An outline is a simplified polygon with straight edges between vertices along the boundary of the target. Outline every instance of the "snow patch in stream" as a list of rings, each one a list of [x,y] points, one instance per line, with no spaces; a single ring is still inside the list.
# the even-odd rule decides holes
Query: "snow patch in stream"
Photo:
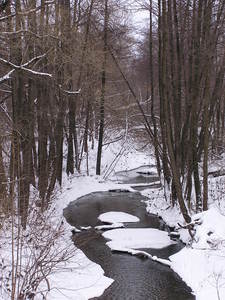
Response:
[[[150,228],[126,228],[124,229],[116,229],[108,231],[103,233],[103,236],[107,239],[112,240],[106,243],[108,247],[115,251],[122,248],[133,249],[149,248],[160,249],[176,243],[171,240],[167,232],[156,229]]]
[[[124,212],[112,211],[111,212],[107,212],[99,215],[98,219],[103,222],[112,224],[119,223],[126,223],[139,222],[140,220],[139,218],[130,214]]]

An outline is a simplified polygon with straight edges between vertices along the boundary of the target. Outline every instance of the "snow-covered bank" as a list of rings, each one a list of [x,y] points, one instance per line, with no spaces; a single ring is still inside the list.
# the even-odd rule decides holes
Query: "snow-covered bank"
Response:
[[[21,292],[25,298],[25,295],[35,295],[34,299],[61,300],[71,299],[72,300],[86,300],[90,298],[100,296],[108,286],[110,286],[113,280],[105,276],[102,268],[98,265],[88,259],[81,250],[76,249],[71,239],[71,227],[63,220],[61,202],[59,207],[55,201],[51,209],[42,214],[37,215],[34,208],[28,219],[27,228],[19,231],[17,224],[14,224],[14,239],[11,238],[11,227],[10,220],[5,222],[4,228],[1,228],[0,235],[1,244],[0,247],[0,274],[1,278],[0,291],[0,299],[5,300],[10,300],[13,283],[11,276],[12,272],[12,265],[20,269],[21,277],[15,295],[15,299],[19,298]],[[92,179],[82,177],[88,187],[93,183]],[[30,283],[33,282],[33,288]],[[62,200],[58,197],[58,201]]]
[[[32,294],[36,299],[61,300],[67,299],[76,300],[86,300],[94,296],[100,296],[113,280],[104,276],[104,272],[102,268],[88,259],[80,250],[75,248],[70,237],[71,233],[69,228],[65,223],[61,223],[62,218],[58,219],[53,212],[48,211],[46,216],[42,215],[42,219],[34,212],[28,221],[27,228],[19,232],[17,224],[14,224],[14,239],[11,238],[10,228],[11,224],[6,222],[1,230],[0,235],[1,244],[0,247],[0,274],[1,278],[0,285],[0,299],[5,300],[12,299],[10,295],[15,281],[12,277],[16,267],[20,272],[20,276],[19,280],[16,284],[15,299],[29,299]],[[14,265],[14,270],[11,266]]]
[[[179,228],[178,223],[182,224],[183,219],[179,211],[178,207],[171,208],[165,199],[163,189],[157,189],[153,190],[147,189],[142,192],[143,195],[148,197],[150,201],[147,201],[147,211],[161,216],[163,219],[169,226],[174,227],[179,231],[181,239],[188,245],[170,258],[171,262],[171,267],[192,289],[196,296],[196,300],[220,300],[225,299],[225,220],[224,211],[222,208],[224,205],[224,195],[218,196],[218,191],[221,193],[219,186],[215,179],[210,179],[210,195],[213,195],[214,199],[210,199],[211,206],[208,211],[191,216],[194,223],[197,220],[195,227],[194,241],[191,241],[190,235],[186,229]],[[225,178],[219,179],[224,184]],[[215,188],[216,186],[218,190],[217,192]]]
[[[48,279],[50,283],[50,290],[47,295],[47,300],[62,300],[66,299],[77,300],[87,300],[93,297],[101,296],[105,289],[112,284],[113,280],[105,276],[102,268],[98,265],[88,259],[81,250],[77,249],[76,254],[71,260],[58,266],[58,272],[50,274]]]
[[[174,271],[178,273],[193,290],[196,295],[196,300],[214,300],[218,299],[220,300],[225,299],[225,217],[215,208],[211,208],[207,211],[196,215],[191,219],[195,220],[198,219],[202,225],[196,225],[195,239],[191,246],[185,248],[178,253],[170,257],[172,264],[171,266]]]
[[[193,289],[197,300],[208,300],[225,299],[225,226],[224,217],[219,210],[225,202],[222,194],[219,202],[214,200],[218,208],[212,208],[207,212],[193,216],[193,221],[197,218],[201,220],[201,225],[196,225],[196,241],[171,257],[169,261],[156,258],[133,248],[138,247],[153,247],[158,244],[159,247],[168,246],[171,242],[164,232],[162,237],[158,231],[153,234],[140,234],[138,230],[127,235],[121,235],[122,229],[105,233],[105,237],[112,240],[108,244],[112,250],[127,252],[133,255],[142,255],[166,264],[179,274],[188,285]],[[87,258],[82,251],[76,249],[72,256],[65,262],[59,263],[39,288],[37,292],[47,294],[47,300],[86,300],[90,298],[100,296],[113,280],[105,276],[102,268]],[[86,176],[84,171],[81,176],[77,174],[68,178],[64,177],[63,188],[57,194],[51,208],[52,212],[49,226],[59,223],[63,220],[62,213],[64,208],[71,202],[82,196],[94,192],[118,189],[118,183],[110,181],[105,181],[103,176],[94,176],[94,166],[90,165],[90,176]],[[183,220],[178,208],[170,208],[162,189],[146,189],[140,193],[149,198],[147,205],[147,211],[161,216],[168,225],[176,226],[178,222],[182,224]],[[120,157],[115,167],[117,171],[133,169],[142,165],[150,165],[154,163],[152,156],[133,150]],[[104,222],[113,224],[96,228],[101,229],[123,227],[122,222],[139,221],[137,217],[111,213],[99,217]],[[59,251],[58,245],[62,249],[75,248],[71,239],[71,226],[64,221],[62,225],[62,234],[55,244],[53,250]],[[104,165],[104,170],[108,170],[119,148],[108,147],[103,157]],[[11,252],[8,241],[1,245],[0,259],[4,255],[5,262],[10,270],[10,258]],[[189,235],[185,229],[180,229],[182,241],[189,242]],[[120,184],[119,188],[133,191],[129,184]],[[10,299],[6,293],[0,294],[0,298],[4,300]],[[142,172],[148,172],[148,168],[143,168]],[[112,169],[111,177],[116,170]],[[112,235],[116,232],[116,237]],[[41,293],[40,297],[35,299],[41,299]]]
[[[4,300],[9,300],[12,289],[13,280],[11,279],[12,265],[17,263],[17,257],[22,276],[27,275],[24,277],[28,282],[28,286],[24,286],[24,293],[35,293],[35,299],[41,299],[44,297],[49,300],[63,299],[78,300],[85,300],[94,297],[100,296],[113,280],[104,276],[104,272],[101,267],[88,259],[81,250],[76,249],[71,239],[71,228],[63,219],[63,210],[69,203],[86,194],[98,191],[106,191],[110,189],[117,189],[119,186],[112,182],[104,182],[104,172],[118,170],[129,169],[128,163],[131,161],[131,167],[137,167],[140,163],[149,164],[152,159],[149,155],[137,151],[132,147],[127,147],[111,169],[111,166],[122,146],[118,144],[116,145],[111,144],[104,152],[103,157],[103,176],[95,176],[95,164],[96,150],[90,152],[89,160],[89,172],[90,176],[86,176],[86,166],[84,162],[81,174],[76,174],[68,178],[64,173],[62,190],[60,187],[54,198],[51,206],[45,214],[40,214],[41,218],[37,217],[37,222],[36,225],[31,215],[31,224],[28,222],[26,230],[18,230],[17,219],[14,220],[14,241],[11,236],[12,224],[11,219],[6,219],[5,224],[1,224],[0,237],[0,264],[1,262],[0,274],[2,278],[0,286],[0,298]],[[29,239],[33,232],[37,235],[35,238],[46,242],[48,254],[45,258],[44,262],[46,267],[46,259],[48,259],[48,268],[45,274],[34,273],[41,278],[40,285],[37,281],[37,290],[33,290],[29,284],[29,272],[25,271],[31,267],[35,267],[38,263],[39,255],[42,248],[36,245],[32,245],[35,240]],[[38,208],[35,203],[38,198],[34,190],[33,200],[31,199],[31,209],[34,213],[38,212]],[[16,242],[19,234],[23,246]],[[129,157],[140,157],[135,161]],[[55,234],[50,242],[51,232]],[[22,280],[19,280],[18,287],[22,284]],[[127,190],[132,190],[127,186],[123,186]],[[45,226],[46,231],[43,231],[41,226]],[[14,252],[12,249],[12,240],[14,247]],[[119,188],[124,188],[121,184]],[[40,226],[38,230],[37,224]]]
[[[112,284],[113,280],[105,276],[104,277],[104,272],[100,265],[97,264],[88,259],[80,249],[77,249],[74,256],[64,264],[58,266],[58,271],[49,276],[49,280],[51,289],[48,293],[47,300],[62,300],[66,299],[77,300],[86,300],[91,298],[100,296],[108,286]],[[55,215],[58,218],[62,218],[63,209],[71,202],[82,196],[92,192],[101,191],[106,191],[110,189],[117,188],[117,184],[110,182],[102,182],[101,178],[94,176],[74,176],[65,181],[64,189],[59,193],[58,200],[54,203],[55,209]],[[65,239],[64,243],[73,244],[71,237],[71,231],[72,227],[64,221]]]
[[[77,174],[68,178],[65,175],[63,189],[58,192],[57,199],[53,204],[55,212],[55,217],[59,219],[62,218],[63,209],[72,201],[76,200],[80,197],[93,192],[113,190],[118,189],[118,184],[114,182],[104,180],[104,172],[110,172],[112,175],[115,171],[120,171],[145,165],[152,164],[153,160],[152,156],[135,150],[133,147],[128,147],[114,164],[111,170],[110,166],[121,149],[121,145],[111,145],[103,152],[103,176],[94,176],[95,168],[94,164],[90,164],[89,169],[90,176],[86,176],[84,171],[82,176]],[[75,256],[62,267],[61,271],[59,265],[58,272],[49,276],[49,280],[51,288],[47,298],[49,300],[61,300],[65,299],[78,300],[85,300],[94,297],[100,296],[104,291],[113,281],[113,280],[105,276],[102,268],[98,265],[87,258],[81,250],[77,249]],[[116,216],[111,211],[111,214],[107,214],[100,217],[103,222],[113,223],[109,227],[123,226],[122,222],[139,222],[138,218],[124,213]],[[72,244],[70,236],[71,226],[64,221],[64,228],[67,233],[65,236],[65,243]],[[134,190],[127,184],[120,184],[119,189]],[[96,154],[94,151],[90,153],[90,162],[94,160]],[[95,229],[106,229],[108,225],[104,225]],[[83,169],[85,170],[85,165]]]
[[[224,252],[211,250],[200,250],[188,248],[185,248],[178,253],[170,257],[171,262],[172,260],[171,268],[191,287],[193,291],[196,296],[196,300],[221,300],[225,299],[225,257]]]

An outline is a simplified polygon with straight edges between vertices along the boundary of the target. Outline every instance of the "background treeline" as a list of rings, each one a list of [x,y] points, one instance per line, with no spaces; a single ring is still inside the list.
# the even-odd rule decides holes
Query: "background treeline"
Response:
[[[121,97],[126,103],[128,92],[124,93],[124,85],[113,62],[110,52],[128,62],[130,55],[129,45],[131,41],[127,24],[127,15],[125,7],[122,1],[75,0],[39,1],[30,0],[28,1],[1,1],[0,32],[0,113],[1,121],[0,162],[1,207],[11,211],[14,199],[18,199],[16,205],[25,224],[29,203],[29,196],[32,185],[38,189],[43,209],[47,207],[56,183],[62,184],[62,170],[66,161],[65,169],[68,175],[80,171],[81,160],[85,157],[88,171],[88,146],[93,147],[97,140],[98,151],[96,172],[100,174],[104,127],[113,129],[111,115],[120,120],[120,116],[116,111]]]
[[[146,30],[144,42],[140,45],[140,56],[135,62],[141,81],[137,84],[142,86],[142,94],[147,95],[151,103],[149,110],[151,116],[150,120],[152,128],[150,136],[154,144],[159,174],[163,171],[164,179],[171,188],[171,199],[173,205],[178,201],[185,220],[190,221],[188,210],[191,206],[191,199],[195,198],[195,207],[197,211],[206,210],[208,206],[208,169],[209,153],[219,154],[224,153],[225,143],[224,139],[225,111],[224,86],[225,64],[225,34],[224,30],[225,6],[225,1],[206,0],[166,1],[137,1],[142,9],[147,9],[150,13],[150,27]]]
[[[154,147],[158,173],[171,190],[171,205],[178,203],[186,222],[190,221],[189,210],[194,207],[198,212],[208,207],[208,169],[209,153],[220,154],[224,152],[225,116],[224,85],[225,59],[224,34],[225,0],[151,0],[135,1],[137,9],[146,10],[149,15],[143,39],[134,49],[134,39],[130,33],[131,29],[128,25],[129,6],[126,1],[110,0],[75,0],[7,1],[0,1],[0,137],[0,167],[1,207],[10,211],[15,203],[25,225],[31,187],[35,186],[39,193],[42,209],[47,207],[56,183],[62,184],[62,173],[64,166],[68,175],[80,171],[81,162],[84,157],[88,175],[88,147],[97,147],[96,164],[96,173],[100,175],[102,149],[105,143],[120,139],[129,132],[138,142],[151,143]]]

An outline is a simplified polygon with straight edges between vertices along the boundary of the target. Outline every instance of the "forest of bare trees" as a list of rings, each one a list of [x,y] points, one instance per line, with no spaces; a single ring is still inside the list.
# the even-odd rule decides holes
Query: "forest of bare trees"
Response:
[[[150,143],[154,146],[157,169],[162,181],[171,189],[171,205],[178,202],[185,221],[190,222],[189,210],[193,208],[192,200],[194,195],[194,207],[197,211],[206,210],[208,205],[208,161],[212,154],[219,155],[224,149],[224,125],[225,113],[224,88],[225,56],[224,47],[224,24],[225,0],[202,0],[134,1],[137,9],[148,11],[149,16],[144,31],[143,38],[133,50],[134,38],[131,33],[128,4],[122,1],[68,0],[46,1],[1,1],[0,10],[0,114],[1,118],[0,167],[1,208],[8,212],[13,209],[15,201],[24,226],[26,222],[31,186],[38,190],[42,209],[47,208],[56,184],[61,185],[64,166],[68,175],[80,171],[81,161],[85,158],[88,175],[89,147],[97,147],[96,174],[101,174],[101,159],[104,143],[104,133],[110,128],[125,128],[125,111],[118,109],[122,105],[136,104],[134,111],[139,112],[135,122],[144,125]]]
[[[41,281],[46,281],[54,266],[72,256],[73,249],[54,250],[63,231],[63,220],[54,227],[53,206],[57,191],[63,187],[65,179],[90,175],[90,165],[95,166],[95,174],[99,181],[107,179],[128,142],[132,143],[143,151],[150,151],[154,156],[160,183],[169,207],[178,207],[182,215],[187,229],[192,225],[191,214],[209,209],[209,163],[225,155],[225,30],[225,0],[37,0],[0,0],[0,230],[10,231],[12,267],[6,280],[6,289],[12,299],[33,299]],[[103,168],[102,157],[107,146],[119,141],[123,145],[112,163]],[[144,12],[146,17],[143,28],[137,32],[133,29],[132,15],[135,11]],[[21,263],[24,249],[29,249],[32,257],[22,271]],[[225,165],[213,176],[225,175]]]
[[[80,171],[81,160],[85,157],[88,171],[88,146],[96,147],[95,141],[97,141],[98,152],[96,173],[100,175],[102,145],[105,116],[110,111],[104,103],[106,93],[111,95],[111,103],[117,99],[114,95],[122,90],[123,83],[116,81],[116,69],[108,52],[108,47],[112,47],[112,51],[118,56],[126,56],[128,52],[127,47],[129,40],[126,22],[126,12],[123,3],[109,1],[60,1],[2,1],[1,8],[0,26],[1,50],[0,60],[1,66],[0,80],[1,88],[0,92],[1,102],[1,142],[0,147],[1,179],[1,205],[7,210],[11,210],[13,199],[17,199],[19,212],[25,225],[29,201],[29,194],[32,186],[38,190],[42,209],[47,207],[56,183],[62,184],[62,173],[64,160],[66,163],[66,171],[68,175]],[[106,87],[106,76],[110,81]]]
[[[191,201],[194,191],[195,207],[196,211],[208,210],[208,163],[210,154],[221,154],[224,150],[224,128],[225,112],[224,89],[225,54],[224,49],[224,23],[225,1],[167,1],[151,1],[144,3],[139,1],[142,8],[150,10],[150,28],[146,31],[144,42],[141,46],[141,54],[137,62],[138,73],[145,74],[145,85],[141,89],[150,89],[142,92],[149,94],[151,101],[151,119],[154,130],[154,136],[151,140],[154,144],[157,161],[161,166],[158,170],[163,172],[165,180],[171,187],[171,200],[173,205],[178,201],[185,220],[189,223],[190,219],[188,212],[192,207]],[[202,173],[202,183],[200,173]]]

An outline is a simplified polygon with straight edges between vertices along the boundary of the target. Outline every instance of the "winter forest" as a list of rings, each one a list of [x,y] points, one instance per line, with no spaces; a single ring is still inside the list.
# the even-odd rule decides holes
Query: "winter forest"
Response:
[[[225,300],[225,63],[225,0],[4,0],[0,0],[0,300],[44,300],[85,300],[89,299],[118,300],[174,300],[172,299]]]

